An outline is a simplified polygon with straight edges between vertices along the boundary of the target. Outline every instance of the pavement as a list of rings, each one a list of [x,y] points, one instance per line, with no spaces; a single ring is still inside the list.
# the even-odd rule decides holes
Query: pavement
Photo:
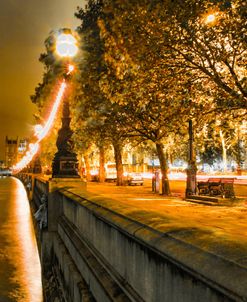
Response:
[[[166,197],[151,191],[151,182],[146,179],[143,186],[118,186],[114,183],[104,183],[88,182],[86,193],[88,196],[97,197],[97,203],[112,210],[167,234],[190,245],[196,246],[206,252],[211,253],[235,263],[247,269],[247,185],[242,185],[236,190],[241,194],[234,202],[227,205],[213,206],[185,201],[183,195],[185,184],[184,182],[171,181],[172,197]],[[85,195],[79,187],[74,187],[71,191],[85,198]]]

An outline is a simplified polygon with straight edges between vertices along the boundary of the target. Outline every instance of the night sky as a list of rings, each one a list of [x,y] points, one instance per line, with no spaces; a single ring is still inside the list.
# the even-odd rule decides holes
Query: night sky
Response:
[[[32,95],[36,86],[42,79],[43,66],[38,60],[40,55],[44,50],[44,41],[48,36],[50,31],[65,27],[75,29],[80,23],[74,16],[77,6],[84,7],[86,0],[0,0],[0,160],[4,158],[4,144],[6,135],[13,138],[18,137],[20,138],[30,136],[33,123],[33,118],[32,116],[35,111],[35,107],[30,100],[30,95]]]

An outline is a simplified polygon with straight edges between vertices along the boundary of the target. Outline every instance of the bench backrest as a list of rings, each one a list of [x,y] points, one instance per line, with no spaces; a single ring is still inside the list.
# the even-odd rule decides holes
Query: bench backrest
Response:
[[[221,182],[221,178],[209,178],[208,181],[208,183],[220,183]]]
[[[206,181],[198,181],[198,184],[203,185],[209,184],[212,183],[234,183],[234,180],[237,178],[210,178]]]
[[[222,178],[221,181],[221,183],[234,183],[235,178]]]

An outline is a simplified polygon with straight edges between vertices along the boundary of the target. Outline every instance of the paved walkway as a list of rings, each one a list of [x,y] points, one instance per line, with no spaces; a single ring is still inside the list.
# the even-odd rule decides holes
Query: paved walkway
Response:
[[[165,197],[151,191],[150,183],[144,183],[144,186],[119,187],[112,183],[105,183],[103,184],[91,182],[87,184],[87,193],[95,196],[95,200],[100,204],[160,231],[170,235],[189,244],[194,245],[206,251],[227,259],[247,268],[247,197],[242,199],[231,206],[211,206],[187,202],[181,197],[181,185],[180,189],[173,187],[176,197]],[[77,194],[83,194],[78,187],[72,190]],[[243,196],[247,190],[247,186],[240,189]]]

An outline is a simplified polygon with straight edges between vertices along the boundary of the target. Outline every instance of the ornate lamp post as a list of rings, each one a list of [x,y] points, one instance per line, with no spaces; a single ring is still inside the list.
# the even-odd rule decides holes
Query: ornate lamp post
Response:
[[[58,150],[55,154],[53,161],[52,168],[52,178],[79,178],[78,169],[78,165],[77,156],[73,149],[73,144],[71,139],[73,132],[70,127],[70,123],[71,119],[70,117],[69,102],[65,99],[63,102],[62,126],[58,132],[56,144]],[[77,51],[76,40],[71,33],[62,33],[57,39],[56,50],[58,55],[64,58],[70,58],[74,56]]]

